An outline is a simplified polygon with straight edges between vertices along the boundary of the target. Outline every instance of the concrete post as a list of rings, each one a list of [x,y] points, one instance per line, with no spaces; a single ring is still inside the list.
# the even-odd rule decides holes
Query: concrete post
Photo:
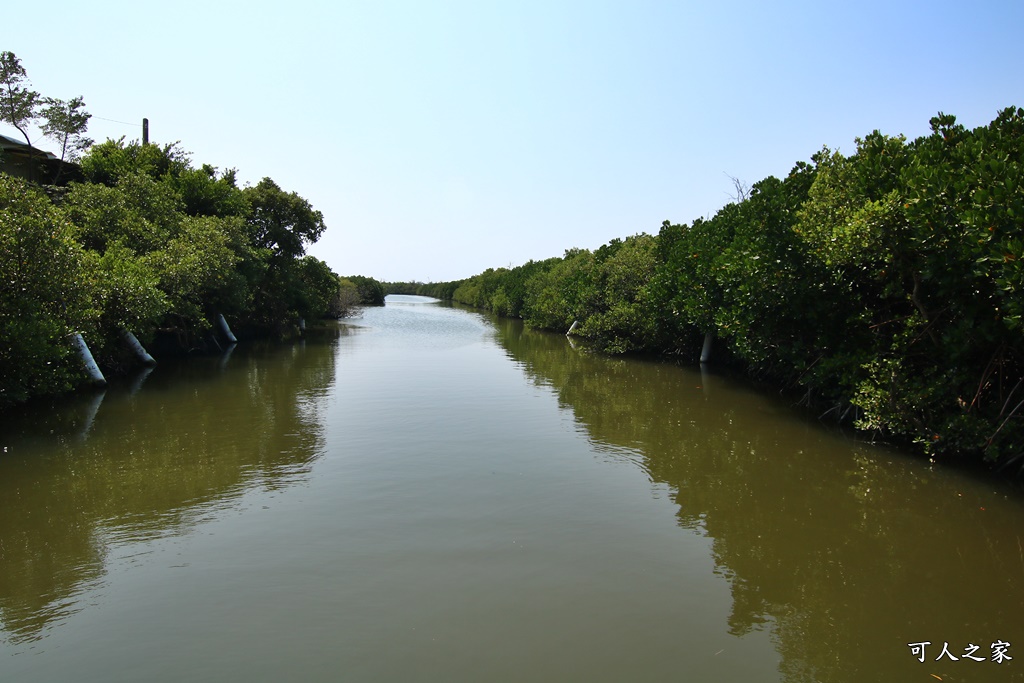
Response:
[[[151,367],[156,365],[155,359],[147,352],[133,333],[126,329],[122,331],[122,337],[127,344],[142,364]]]
[[[710,361],[713,338],[714,337],[713,332],[706,332],[705,338],[700,358],[700,363],[706,363]]]
[[[83,337],[79,332],[72,335],[72,342],[76,349],[85,367],[86,372],[91,382],[99,386],[106,386],[107,382],[95,361]]]
[[[229,343],[233,344],[237,343],[237,338],[233,334],[229,327],[227,322],[222,314],[218,314],[218,325],[222,333]]]

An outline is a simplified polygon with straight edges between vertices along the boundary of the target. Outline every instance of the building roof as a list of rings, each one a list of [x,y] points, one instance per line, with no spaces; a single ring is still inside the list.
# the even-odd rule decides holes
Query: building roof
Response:
[[[0,146],[5,152],[9,152],[29,154],[49,160],[59,161],[59,157],[49,152],[33,146],[30,151],[29,145],[16,139],[0,134]]]
[[[62,160],[54,154],[27,144],[14,138],[0,134],[0,172],[20,177],[35,183],[44,184],[65,183],[82,179],[81,168],[77,163]]]

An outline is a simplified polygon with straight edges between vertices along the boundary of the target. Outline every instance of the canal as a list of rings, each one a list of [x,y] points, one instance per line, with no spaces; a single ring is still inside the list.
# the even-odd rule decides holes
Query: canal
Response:
[[[778,399],[724,376],[645,360],[606,358],[576,348],[565,338],[418,297],[390,296],[387,305],[287,345],[242,344],[225,356],[167,363],[106,390],[0,415],[0,681],[744,681],[1024,681],[1024,498],[1013,486],[945,468],[825,426]]]

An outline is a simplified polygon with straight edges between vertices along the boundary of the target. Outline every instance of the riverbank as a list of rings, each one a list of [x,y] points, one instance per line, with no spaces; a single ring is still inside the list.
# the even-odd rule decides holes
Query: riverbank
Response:
[[[35,397],[68,392],[153,361],[137,345],[156,357],[193,352],[217,352],[240,338],[279,337],[297,333],[304,325],[326,317],[341,317],[358,306],[383,304],[383,286],[371,278],[356,276],[343,278],[304,250],[326,230],[322,215],[306,200],[265,178],[255,186],[237,187],[234,169],[222,173],[207,164],[196,169],[179,145],[141,144],[119,140],[94,145],[79,164],[76,182],[61,186],[38,186],[0,172],[0,300],[0,410]],[[84,370],[88,356],[95,360],[88,373]]]
[[[712,217],[687,224],[663,223],[657,235],[640,234],[607,243],[596,250],[570,249],[558,257],[510,268],[489,269],[466,280],[443,283],[395,283],[390,291],[412,291],[521,318],[535,328],[577,334],[611,355],[638,352],[697,361],[709,337],[719,358],[723,351],[752,378],[801,395],[801,402],[824,414],[847,420],[866,432],[913,443],[920,452],[938,461],[972,459],[1015,473],[1024,463],[1024,339],[1021,335],[1024,294],[1024,143],[1024,109],[1008,108],[989,125],[969,131],[945,114],[931,119],[932,134],[911,141],[874,132],[859,140],[857,151],[848,157],[826,149],[795,165],[787,177],[760,180]]]

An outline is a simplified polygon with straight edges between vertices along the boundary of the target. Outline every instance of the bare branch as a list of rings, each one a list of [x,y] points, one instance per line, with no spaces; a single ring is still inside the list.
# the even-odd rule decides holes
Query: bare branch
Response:
[[[740,204],[750,198],[750,186],[738,178],[725,173],[725,174],[731,181],[735,192],[729,196],[733,203]]]

